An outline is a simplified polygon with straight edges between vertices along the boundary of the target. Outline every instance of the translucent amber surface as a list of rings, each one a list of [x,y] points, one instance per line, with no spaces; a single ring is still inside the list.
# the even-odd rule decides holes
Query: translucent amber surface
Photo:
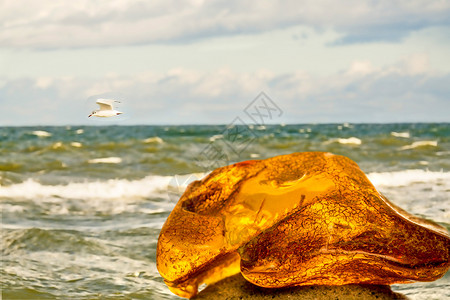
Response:
[[[353,283],[370,284],[408,283],[414,281],[431,281],[443,276],[449,268],[450,239],[445,229],[433,223],[410,215],[391,203],[377,191],[357,165],[346,157],[320,152],[309,152],[279,156],[263,160],[248,161],[217,169],[200,181],[193,182],[187,189],[168,218],[160,233],[157,249],[157,265],[160,273],[171,290],[179,296],[189,298],[195,295],[200,284],[209,284],[239,272],[250,282],[263,287],[282,287],[300,285],[340,285]]]

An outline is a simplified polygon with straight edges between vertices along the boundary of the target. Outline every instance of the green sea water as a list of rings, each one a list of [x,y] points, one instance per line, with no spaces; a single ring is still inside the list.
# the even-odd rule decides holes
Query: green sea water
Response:
[[[347,156],[356,162],[378,189],[392,201],[413,214],[436,221],[450,230],[450,123],[433,124],[357,124],[243,125],[231,127],[223,125],[161,126],[83,126],[61,127],[0,127],[1,277],[2,299],[179,299],[166,288],[156,269],[156,246],[159,230],[187,184],[220,166],[251,159],[262,159],[278,155],[306,151],[326,151]],[[450,279],[447,275],[435,282],[394,285],[393,289],[413,299],[443,299],[450,296]]]

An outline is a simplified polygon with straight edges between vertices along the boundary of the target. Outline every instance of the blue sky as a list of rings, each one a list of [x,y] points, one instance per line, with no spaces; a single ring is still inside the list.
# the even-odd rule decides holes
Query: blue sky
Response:
[[[95,1],[5,0],[0,3],[0,126],[15,125],[54,125],[99,124],[98,120],[87,119],[96,97],[108,96],[120,99],[127,116],[110,122],[121,124],[226,124],[242,114],[246,106],[263,90],[285,113],[275,122],[287,123],[376,122],[450,122],[450,1],[364,1],[199,1]]]

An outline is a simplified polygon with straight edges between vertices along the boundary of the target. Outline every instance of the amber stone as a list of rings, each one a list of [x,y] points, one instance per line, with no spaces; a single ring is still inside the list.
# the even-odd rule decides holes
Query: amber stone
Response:
[[[245,279],[258,286],[273,288],[302,285],[389,284],[436,280],[444,275],[449,268],[450,239],[446,230],[435,223],[410,215],[390,202],[376,190],[356,163],[343,156],[320,152],[307,152],[279,156],[263,160],[248,161],[216,169],[203,179],[192,183],[182,196],[162,228],[157,245],[157,268],[171,291],[182,297],[190,298],[196,294],[200,284],[211,284],[241,271]]]

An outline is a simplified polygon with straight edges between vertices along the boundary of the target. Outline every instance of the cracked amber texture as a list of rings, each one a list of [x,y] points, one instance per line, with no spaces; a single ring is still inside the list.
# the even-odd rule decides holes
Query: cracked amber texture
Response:
[[[281,287],[303,285],[383,284],[406,283],[416,281],[430,281],[440,278],[449,268],[450,237],[443,227],[411,215],[392,204],[378,192],[355,163],[346,157],[320,152],[306,152],[274,157],[264,160],[248,161],[217,169],[200,181],[193,182],[184,193],[162,228],[157,245],[157,268],[171,291],[182,297],[190,298],[196,294],[200,284],[209,284],[239,272],[251,283],[264,287]]]

